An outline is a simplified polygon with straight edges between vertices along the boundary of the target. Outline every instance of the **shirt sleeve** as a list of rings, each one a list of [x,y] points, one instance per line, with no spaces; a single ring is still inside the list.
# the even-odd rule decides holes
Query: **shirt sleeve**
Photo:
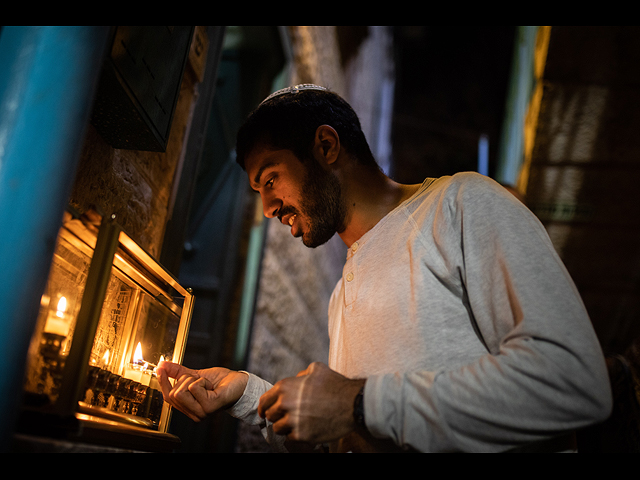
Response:
[[[599,343],[577,289],[555,251],[543,226],[526,207],[497,183],[475,174],[457,175],[441,201],[438,220],[447,224],[441,231],[448,232],[436,241],[458,271],[465,289],[463,301],[468,305],[470,317],[487,349],[487,354],[471,364],[458,368],[431,372],[402,372],[368,378],[365,390],[365,416],[370,433],[425,451],[502,451],[551,438],[605,419],[610,414],[612,402],[606,367]]]
[[[272,423],[259,416],[257,412],[260,397],[273,386],[272,384],[249,372],[242,372],[248,375],[248,382],[242,397],[231,407],[226,411],[233,417],[247,424],[259,426],[262,434],[267,442],[275,452],[286,452],[285,443],[286,437],[273,433]]]

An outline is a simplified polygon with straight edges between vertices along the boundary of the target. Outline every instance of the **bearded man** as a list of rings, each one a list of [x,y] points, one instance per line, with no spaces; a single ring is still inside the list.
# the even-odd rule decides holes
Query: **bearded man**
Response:
[[[251,186],[261,195],[265,217],[277,218],[309,247],[321,245],[337,233],[349,248],[343,274],[331,297],[329,311],[330,348],[328,365],[314,363],[296,377],[284,379],[273,385],[249,373],[217,368],[195,370],[165,362],[158,369],[165,400],[197,421],[220,409],[261,428],[274,449],[286,448],[286,440],[327,445],[330,451],[413,451],[430,452],[573,451],[573,431],[608,418],[612,402],[606,367],[599,343],[575,286],[558,257],[542,225],[524,205],[495,181],[475,173],[461,173],[409,186],[395,182],[378,168],[352,108],[339,96],[318,85],[300,85],[273,93],[251,114],[237,135],[237,159],[248,175]]]

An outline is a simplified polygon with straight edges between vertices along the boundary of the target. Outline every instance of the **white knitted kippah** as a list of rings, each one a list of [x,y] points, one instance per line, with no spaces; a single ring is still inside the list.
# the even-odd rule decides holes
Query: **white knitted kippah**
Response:
[[[312,84],[300,84],[298,85],[292,86],[281,89],[271,94],[262,101],[260,105],[273,98],[279,96],[286,94],[295,94],[301,91],[306,90],[316,90],[327,91],[328,89],[324,87]]]

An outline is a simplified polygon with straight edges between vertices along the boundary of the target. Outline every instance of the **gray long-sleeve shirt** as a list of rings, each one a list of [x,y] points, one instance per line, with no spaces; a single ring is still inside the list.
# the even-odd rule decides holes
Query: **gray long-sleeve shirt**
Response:
[[[612,405],[607,373],[600,346],[576,288],[555,252],[543,226],[528,209],[497,183],[473,172],[426,180],[416,194],[389,214],[350,248],[341,279],[334,290],[329,307],[330,367],[351,378],[367,378],[364,400],[367,427],[373,435],[422,451],[501,451],[549,438],[607,418]]]

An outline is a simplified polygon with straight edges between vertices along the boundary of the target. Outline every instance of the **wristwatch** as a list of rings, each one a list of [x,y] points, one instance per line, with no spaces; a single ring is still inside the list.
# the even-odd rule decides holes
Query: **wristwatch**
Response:
[[[353,413],[354,420],[357,426],[366,429],[365,421],[364,406],[363,400],[364,392],[364,385],[356,396],[354,400],[354,404]]]

